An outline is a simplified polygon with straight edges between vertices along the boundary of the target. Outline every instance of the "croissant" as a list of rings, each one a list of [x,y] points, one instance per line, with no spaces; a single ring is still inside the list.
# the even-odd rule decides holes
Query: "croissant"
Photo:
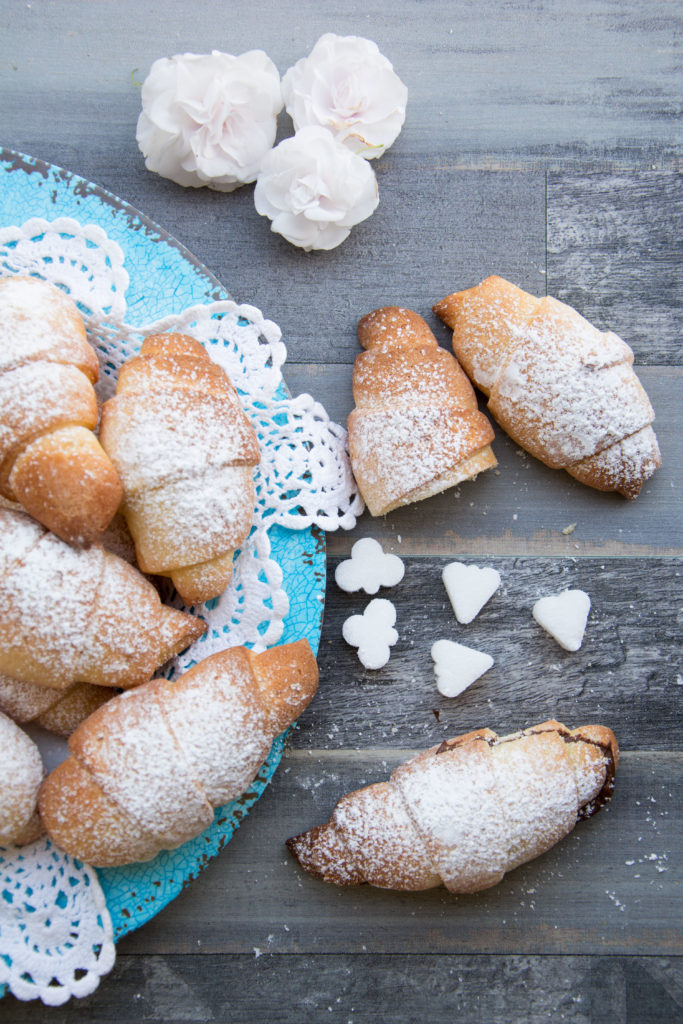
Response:
[[[116,395],[103,406],[100,439],[122,478],[125,496],[123,510],[136,547],[138,563],[144,572],[169,576],[186,603],[199,603],[221,594],[231,578],[234,549],[242,543],[251,529],[255,499],[253,468],[260,461],[256,434],[241,408],[236,391],[222,368],[213,362],[200,343],[183,334],[153,335],[145,340],[138,356],[125,363],[120,372]]]
[[[99,537],[113,517],[123,496],[118,475],[93,432],[98,420],[98,405],[93,385],[99,374],[97,355],[87,340],[83,321],[74,302],[57,287],[33,277],[6,277],[0,281],[0,497],[17,503],[64,540],[74,544],[88,544]]]
[[[85,683],[76,683],[64,690],[57,690],[0,675],[0,711],[21,725],[32,722],[57,735],[68,737],[82,721],[117,693],[117,689]]]
[[[36,839],[43,831],[37,812],[38,795],[44,772],[42,759],[37,745],[8,717],[0,713],[0,846],[13,845],[23,845]]]
[[[443,884],[453,893],[472,893],[499,883],[505,873],[546,851],[574,828],[575,823],[595,813],[611,794],[618,753],[615,737],[607,727],[588,725],[571,731],[557,721],[550,721],[503,738],[486,728],[444,742],[400,765],[388,780],[345,795],[338,803],[328,823],[290,839],[287,844],[301,865],[310,873],[343,886],[367,882],[382,888],[420,890]]]
[[[154,586],[132,566],[97,544],[87,548],[73,548],[21,512],[0,508],[0,672],[13,679],[62,690],[77,682],[88,682],[100,686],[129,688],[148,680],[157,668],[204,633],[207,625],[193,616],[162,604]]]
[[[477,286],[448,296],[433,308],[453,331],[453,350],[472,380],[489,397],[488,408],[502,427],[520,446],[552,468],[563,468],[580,481],[602,491],[617,491],[629,498],[636,498],[643,484],[661,464],[660,450],[651,424],[654,418],[652,406],[632,367],[634,354],[625,342],[612,332],[600,332],[569,306],[551,297],[537,298],[494,275]]]
[[[163,849],[171,849],[200,833],[213,819],[214,809],[243,794],[253,780],[269,751],[273,738],[291,724],[316,693],[318,673],[315,658],[306,639],[256,654],[242,646],[219,652],[197,664],[175,682],[157,679],[113,699],[82,723],[69,740],[70,756],[47,777],[39,793],[39,810],[49,837],[69,854],[96,866],[110,866],[150,859]]]
[[[478,411],[474,390],[455,359],[440,347],[425,321],[411,310],[386,306],[363,317],[358,324],[358,338],[365,351],[356,357],[353,375],[353,394],[355,406],[348,419],[348,441],[352,470],[366,505],[373,516],[383,515],[397,507],[428,498],[497,464],[489,444],[494,435],[487,418]]]

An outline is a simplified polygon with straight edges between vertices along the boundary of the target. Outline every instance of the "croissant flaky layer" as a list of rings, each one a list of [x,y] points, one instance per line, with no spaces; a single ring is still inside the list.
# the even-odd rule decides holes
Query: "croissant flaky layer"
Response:
[[[215,808],[242,795],[254,779],[270,749],[273,738],[290,725],[311,700],[317,688],[318,675],[315,657],[306,639],[256,654],[242,646],[223,651],[201,661],[176,681],[157,679],[111,700],[81,724],[69,741],[70,756],[45,780],[38,799],[41,816],[50,837],[68,853],[96,866],[109,866],[148,859],[195,836],[212,822]]]
[[[474,383],[489,397],[488,408],[502,427],[523,448],[552,468],[563,468],[580,481],[600,490],[615,490],[630,498],[636,497],[643,484],[662,462],[652,423],[654,416],[652,405],[634,371],[632,350],[615,333],[598,331],[574,309],[551,297],[537,298],[499,277],[493,276],[474,287],[448,296],[434,306],[434,310],[453,331],[453,350]]]
[[[505,873],[546,851],[572,830],[577,821],[594,814],[611,794],[619,753],[614,733],[602,726],[584,726],[571,731],[559,722],[551,721],[503,738],[488,730],[480,730],[445,742],[400,765],[387,782],[372,785],[342,797],[328,822],[287,841],[289,848],[307,872],[342,886],[366,882],[382,888],[420,890],[443,884],[453,893],[472,893],[499,883]]]
[[[212,361],[200,343],[187,335],[171,334],[146,337],[139,355],[124,364],[119,375],[116,395],[103,406],[100,437],[122,480],[124,489],[123,510],[136,547],[138,563],[144,572],[170,576],[186,603],[205,601],[222,593],[230,579],[234,550],[246,539],[252,525],[255,500],[254,468],[261,459],[256,434],[240,405],[236,391],[223,369]]]
[[[154,586],[135,568],[97,544],[84,548],[71,547],[22,512],[0,508],[0,673],[17,681],[63,690],[80,681],[106,687],[130,687],[149,680],[158,667],[204,633],[207,625],[194,616],[162,604]]]
[[[122,499],[122,487],[115,469],[93,433],[99,415],[94,385],[99,373],[98,358],[86,338],[85,326],[74,302],[58,288],[35,277],[7,277],[0,280],[0,497],[20,503],[28,512],[62,538],[77,545],[96,541],[113,517]]]
[[[358,327],[359,341],[366,350],[355,359],[353,378],[354,407],[348,419],[349,452],[355,478],[371,515],[382,515],[397,507],[430,497],[497,464],[489,445],[494,433],[486,417],[479,411],[472,386],[454,357],[440,347],[425,321],[414,312],[398,307],[383,307],[362,318]]]

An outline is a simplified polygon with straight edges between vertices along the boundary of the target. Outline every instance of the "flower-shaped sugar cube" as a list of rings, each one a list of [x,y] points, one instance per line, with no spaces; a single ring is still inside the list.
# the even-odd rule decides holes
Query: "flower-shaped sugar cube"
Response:
[[[379,542],[372,538],[362,538],[354,543],[350,558],[339,563],[335,571],[335,579],[338,586],[344,591],[351,592],[362,590],[369,594],[375,594],[381,586],[388,587],[393,586],[400,582],[404,575],[405,569],[403,561],[396,555],[384,552]]]
[[[501,582],[500,574],[493,568],[466,564],[461,562],[453,562],[445,566],[442,573],[443,582],[458,622],[462,624],[469,624],[499,587]]]
[[[394,605],[389,600],[378,598],[369,603],[362,615],[354,615],[345,620],[342,630],[344,639],[349,645],[357,648],[360,661],[368,669],[379,669],[389,661],[390,649],[398,640],[398,634],[394,627],[396,616]]]
[[[445,697],[454,697],[461,693],[493,666],[495,660],[487,654],[446,639],[440,639],[432,645],[431,652],[439,692]]]
[[[589,595],[580,589],[568,589],[559,594],[547,596],[540,599],[533,606],[532,615],[541,627],[547,632],[566,650],[572,652],[578,651],[582,644],[591,604]]]

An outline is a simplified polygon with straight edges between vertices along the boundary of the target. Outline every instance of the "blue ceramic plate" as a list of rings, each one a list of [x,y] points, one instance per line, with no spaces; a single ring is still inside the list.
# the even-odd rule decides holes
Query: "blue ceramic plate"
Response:
[[[0,148],[0,226],[19,225],[34,217],[52,220],[64,216],[101,227],[123,250],[130,283],[126,293],[128,323],[143,324],[195,304],[231,296],[203,265],[176,240],[134,208],[100,187],[64,170],[27,156]],[[145,923],[175,897],[189,880],[197,875],[208,859],[220,852],[267,785],[280,762],[285,734],[277,738],[255,781],[241,798],[218,810],[213,824],[199,837],[147,863],[98,871],[117,939]],[[281,566],[290,608],[284,623],[283,643],[306,637],[317,652],[321,629],[325,586],[325,534],[313,527],[298,532],[273,526],[269,531],[272,558]]]

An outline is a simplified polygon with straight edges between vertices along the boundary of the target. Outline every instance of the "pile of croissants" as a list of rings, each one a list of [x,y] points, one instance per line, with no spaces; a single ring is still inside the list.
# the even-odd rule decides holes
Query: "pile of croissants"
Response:
[[[167,576],[190,608],[222,593],[230,581],[234,553],[251,530],[255,499],[254,468],[259,462],[258,440],[228,377],[194,338],[179,334],[151,335],[119,372],[116,394],[99,409],[94,387],[100,367],[76,304],[57,287],[31,276],[0,279],[0,740],[0,845],[29,843],[44,831],[64,850],[97,866],[144,860],[199,833],[213,820],[214,808],[242,794],[261,767],[274,737],[290,725],[311,699],[317,687],[317,664],[306,639],[258,654],[239,646],[205,658],[173,683],[152,677],[164,663],[202,636],[207,627],[199,616],[164,605],[150,576]],[[32,722],[69,738],[69,755],[45,780],[38,748],[18,724]],[[133,561],[115,553],[120,534],[111,524],[120,511],[135,547]]]
[[[120,368],[115,395],[99,409],[94,388],[99,366],[75,303],[59,289],[34,277],[5,277],[0,284],[0,845],[29,843],[45,831],[63,850],[97,867],[147,860],[196,836],[212,822],[215,808],[243,794],[263,763],[273,739],[296,719],[316,693],[319,670],[306,639],[256,653],[244,647],[230,648],[200,661],[175,681],[154,677],[163,663],[204,634],[202,618],[164,605],[150,576],[168,576],[188,608],[221,594],[230,581],[234,554],[252,527],[259,442],[228,377],[194,338],[177,334],[154,335]],[[441,348],[422,317],[401,307],[380,308],[359,321],[360,354],[353,370],[354,407],[348,422],[350,464],[371,515],[380,515],[443,490],[496,465],[491,424],[479,409],[470,379],[489,397],[489,410],[518,443],[551,466],[563,467],[581,481],[633,497],[660,462],[651,406],[632,369],[632,353],[616,335],[600,333],[571,309],[552,299],[536,299],[497,277],[446,299],[434,309],[453,328],[456,359]],[[473,892],[494,884],[509,870],[549,848],[609,799],[619,755],[615,736],[601,725],[573,729],[553,721],[505,737],[484,729],[445,742],[398,767],[389,780],[343,796],[328,822],[287,842],[303,869],[331,882],[418,890],[443,883],[451,892]],[[45,779],[40,753],[20,725],[29,721],[67,737],[69,754]],[[111,527],[122,515],[134,547],[134,559],[117,555]]]

